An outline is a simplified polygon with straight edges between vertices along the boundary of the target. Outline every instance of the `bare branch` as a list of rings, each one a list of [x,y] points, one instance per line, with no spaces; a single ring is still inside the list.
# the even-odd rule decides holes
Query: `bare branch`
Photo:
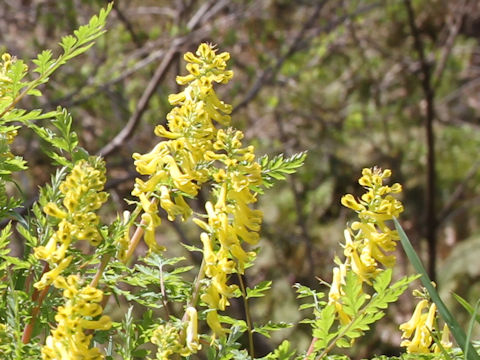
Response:
[[[427,145],[427,160],[426,189],[425,210],[426,208],[425,232],[428,245],[429,267],[429,274],[432,280],[435,281],[436,275],[437,240],[436,241],[437,223],[435,209],[436,177],[435,162],[435,150],[433,126],[435,115],[434,98],[435,94],[431,84],[431,69],[425,55],[424,45],[418,28],[416,24],[414,11],[410,0],[403,0],[407,11],[409,25],[413,36],[414,46],[419,58],[421,67],[421,84],[424,94],[426,105],[425,128],[425,133]]]

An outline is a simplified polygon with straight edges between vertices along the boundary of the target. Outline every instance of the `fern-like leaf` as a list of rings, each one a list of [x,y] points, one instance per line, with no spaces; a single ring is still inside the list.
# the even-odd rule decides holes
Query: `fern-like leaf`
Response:
[[[258,161],[261,166],[262,170],[262,174],[263,186],[268,189],[274,185],[275,181],[282,180],[286,179],[286,174],[291,174],[296,172],[298,168],[302,166],[305,160],[307,154],[306,152],[302,152],[293,155],[288,158],[284,158],[284,155],[282,154],[276,156],[271,159],[266,155],[260,158]]]

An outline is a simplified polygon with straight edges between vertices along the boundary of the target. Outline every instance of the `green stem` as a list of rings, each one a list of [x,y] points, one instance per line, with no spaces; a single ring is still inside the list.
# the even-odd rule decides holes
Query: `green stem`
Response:
[[[52,73],[65,63],[65,59],[70,53],[68,54],[64,54],[57,59],[45,73],[40,75],[38,78],[34,80],[6,107],[3,112],[0,113],[0,118],[1,118],[15,107],[16,104],[20,102],[22,98],[26,96],[29,92],[44,82],[44,80],[48,78]],[[71,48],[74,50],[76,49]]]
[[[249,352],[251,357],[254,358],[254,350],[253,333],[251,317],[247,296],[246,289],[244,284],[242,275],[239,273],[237,273],[244,304],[246,321],[247,323],[247,329],[249,344]]]

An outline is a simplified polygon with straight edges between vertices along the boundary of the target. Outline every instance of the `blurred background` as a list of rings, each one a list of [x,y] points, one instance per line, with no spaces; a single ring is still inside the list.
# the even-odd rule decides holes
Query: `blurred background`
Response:
[[[266,298],[252,302],[255,322],[268,320],[296,322],[311,314],[298,312],[293,285],[299,283],[320,289],[319,278],[330,281],[334,255],[342,256],[343,228],[355,215],[340,205],[340,197],[347,192],[359,196],[363,191],[356,181],[364,167],[392,168],[392,182],[402,182],[405,210],[400,220],[447,301],[452,290],[472,302],[479,298],[480,256],[480,158],[480,2],[473,0],[295,0],[223,0],[209,1],[181,0],[118,0],[109,18],[108,32],[88,52],[60,69],[43,89],[44,96],[22,105],[27,108],[55,109],[59,104],[71,111],[81,143],[90,153],[105,155],[108,166],[108,188],[112,200],[103,217],[106,222],[129,207],[124,199],[129,199],[136,174],[131,154],[147,152],[160,140],[153,135],[153,126],[164,123],[171,106],[167,102],[168,94],[180,91],[174,76],[185,73],[182,53],[195,50],[204,40],[231,54],[230,64],[236,75],[228,85],[216,87],[220,98],[234,106],[232,125],[243,130],[259,155],[309,151],[305,166],[295,175],[262,196],[258,206],[265,214],[258,264],[246,272],[249,285],[272,278],[274,287]],[[58,40],[89,20],[107,2],[98,0],[2,0],[0,8],[0,49],[23,59],[32,59],[43,49],[51,48],[58,55]],[[354,351],[354,359],[381,353],[398,354],[400,339],[398,324],[409,318],[414,302],[409,291]],[[34,134],[24,129],[14,142],[14,150],[28,160],[31,175],[20,178],[27,204],[35,200],[38,188],[48,181],[54,168],[41,150],[43,145]],[[157,239],[168,246],[167,255],[185,255],[189,261],[196,261],[179,243],[199,245],[198,230],[190,225],[164,221]],[[278,333],[272,342],[256,338],[259,356],[270,350],[274,343],[286,337],[304,351],[310,342],[309,329],[301,325]],[[397,277],[413,272],[402,253],[398,251]],[[459,319],[467,319],[461,308],[449,299]],[[242,316],[239,303],[232,306]]]

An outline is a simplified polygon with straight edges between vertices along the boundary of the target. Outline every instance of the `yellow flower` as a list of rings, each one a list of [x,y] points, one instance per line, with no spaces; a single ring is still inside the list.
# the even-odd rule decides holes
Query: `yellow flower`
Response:
[[[156,356],[158,360],[168,360],[171,355],[178,353],[182,350],[183,346],[182,346],[180,338],[179,329],[178,329],[170,323],[163,325],[159,325],[154,331],[151,340],[153,344],[157,345],[158,348]]]
[[[394,267],[395,261],[395,256],[388,253],[394,251],[399,238],[397,232],[389,228],[384,222],[398,216],[403,210],[403,205],[390,194],[401,192],[401,185],[395,184],[391,187],[383,185],[383,181],[391,177],[391,171],[387,169],[383,171],[377,168],[362,170],[362,176],[359,180],[360,185],[365,186],[366,192],[358,202],[351,194],[344,195],[341,200],[343,205],[354,210],[358,213],[359,221],[355,221],[345,233],[346,242],[344,251],[348,263],[356,274],[364,281],[370,284],[372,279],[376,277],[381,271],[379,263],[388,268]]]
[[[155,129],[155,134],[166,139],[157,145],[147,154],[134,154],[135,166],[140,174],[150,176],[147,180],[137,179],[132,195],[136,196],[145,213],[141,216],[145,223],[145,240],[150,248],[155,248],[154,229],[158,225],[156,203],[167,212],[169,220],[173,220],[178,216],[185,220],[191,217],[192,211],[186,200],[195,197],[203,186],[212,184],[211,196],[205,205],[206,214],[196,217],[192,220],[203,230],[200,237],[202,243],[206,278],[203,283],[201,298],[210,310],[207,314],[207,322],[217,337],[225,333],[218,320],[217,310],[223,310],[227,307],[236,287],[228,284],[228,278],[233,272],[243,273],[246,263],[256,255],[243,249],[244,243],[254,244],[258,243],[262,212],[250,208],[257,200],[252,188],[262,183],[261,168],[255,161],[254,147],[242,147],[243,132],[231,128],[217,129],[214,124],[229,125],[232,106],[219,99],[214,88],[214,83],[226,83],[233,77],[233,72],[227,69],[228,53],[219,54],[211,44],[201,44],[195,53],[187,53],[184,57],[187,62],[187,75],[177,77],[177,83],[186,87],[180,93],[169,95],[169,101],[174,107],[167,116],[167,127],[159,124]]]
[[[169,221],[173,221],[179,215],[183,221],[190,217],[192,211],[185,201],[182,195],[177,194],[174,199],[174,202],[172,201],[170,196],[170,192],[166,186],[161,186],[160,189],[161,196],[160,197],[160,204],[163,209],[167,212]]]
[[[158,346],[156,357],[161,360],[169,360],[173,354],[178,354],[184,357],[187,357],[198,352],[201,348],[197,331],[198,324],[197,313],[196,309],[193,307],[188,307],[185,312],[184,320],[180,326],[176,326],[170,323],[163,324],[159,325],[154,331],[150,342]]]
[[[401,346],[406,347],[407,353],[427,354],[440,352],[440,348],[433,341],[431,334],[434,329],[434,324],[436,316],[436,305],[433,303],[430,304],[428,300],[424,299],[417,304],[411,319],[408,322],[401,324],[399,328],[403,332],[401,337],[407,340],[402,341]],[[452,345],[449,339],[449,331],[446,323],[441,334],[441,345],[448,350]],[[428,308],[428,312],[424,311]]]
[[[99,320],[91,319],[102,313],[102,307],[97,303],[101,302],[103,295],[102,291],[89,286],[82,287],[80,278],[73,274],[66,279],[61,276],[55,279],[54,286],[64,290],[63,295],[66,300],[65,306],[59,306],[55,318],[57,322],[57,326],[46,339],[46,343],[42,350],[42,360],[89,359],[101,360],[105,358],[97,348],[90,348],[92,335],[86,335],[84,330],[107,330],[111,328],[111,319],[107,316],[101,316]]]
[[[98,229],[99,221],[98,215],[95,213],[108,198],[108,194],[102,191],[106,180],[104,162],[98,158],[91,158],[87,160],[81,160],[76,163],[71,172],[60,185],[60,190],[63,195],[63,200],[61,205],[51,202],[47,203],[43,209],[46,214],[60,220],[56,230],[44,246],[39,246],[34,249],[34,255],[37,259],[47,261],[54,269],[44,274],[42,279],[34,285],[40,289],[50,285],[55,278],[67,267],[72,257],[65,258],[71,243],[77,240],[87,240],[90,244],[95,246],[100,244],[102,237]]]
[[[402,337],[405,338],[410,338],[420,322],[422,315],[423,310],[427,307],[428,307],[428,301],[424,299],[418,303],[410,320],[407,322],[400,325],[400,330],[404,331],[403,332]]]
[[[188,307],[185,312],[186,317],[188,320],[186,332],[186,345],[187,351],[182,352],[182,356],[187,356],[193,353],[198,352],[201,348],[199,341],[197,329],[198,326],[197,313],[196,309],[193,307]]]
[[[347,269],[345,264],[341,264],[337,267],[334,267],[333,272],[333,276],[331,285],[330,290],[328,296],[329,300],[329,304],[334,303],[336,311],[341,324],[346,324],[350,323],[351,319],[345,312],[341,303],[340,298],[344,294],[341,287],[345,284],[345,278]]]
[[[341,202],[344,206],[352,209],[356,211],[360,211],[365,210],[365,206],[364,206],[357,202],[353,196],[354,195],[348,194],[346,195],[345,195],[341,198]]]
[[[219,338],[224,337],[228,332],[228,330],[222,327],[216,310],[211,310],[207,312],[207,314],[206,319],[207,323],[212,330],[214,334],[212,338],[212,343],[217,337]]]
[[[444,349],[448,349],[452,348],[452,343],[450,339],[450,331],[446,323],[444,326],[442,330],[442,334],[440,342],[442,346]],[[434,353],[440,353],[441,351],[440,347],[436,342],[432,347]]]
[[[41,290],[48,286],[52,284],[55,280],[71,262],[73,258],[74,257],[70,256],[66,258],[65,258],[53,269],[49,271],[44,274],[43,275],[40,281],[36,282],[34,285],[37,289]]]
[[[155,233],[155,228],[161,223],[160,219],[157,214],[145,213],[141,217],[145,224],[145,234],[144,236],[145,242],[149,248],[150,251],[157,253],[165,249],[159,245],[156,240]]]

